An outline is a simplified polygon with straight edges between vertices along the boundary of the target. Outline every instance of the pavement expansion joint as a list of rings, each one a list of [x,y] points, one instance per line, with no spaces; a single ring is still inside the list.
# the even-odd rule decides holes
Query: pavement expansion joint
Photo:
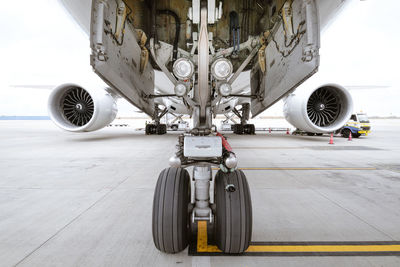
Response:
[[[348,241],[342,242],[338,241],[306,242],[251,242],[249,248],[242,254],[225,254],[214,244],[209,243],[207,229],[207,221],[199,221],[197,224],[197,238],[194,242],[190,244],[189,251],[189,255],[196,256],[400,256],[400,241]]]

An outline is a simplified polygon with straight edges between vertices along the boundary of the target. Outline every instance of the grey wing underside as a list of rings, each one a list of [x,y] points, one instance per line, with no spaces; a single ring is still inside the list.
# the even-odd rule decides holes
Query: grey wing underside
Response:
[[[91,8],[91,4],[92,0],[58,0],[66,9],[87,35],[89,35],[90,26]],[[318,0],[317,4],[319,11],[320,25],[321,31],[328,25],[332,22],[337,15],[351,0]]]
[[[91,14],[91,8],[92,0],[58,0],[64,7],[72,17],[75,21],[87,35],[89,37],[90,26]]]
[[[312,20],[307,22],[307,33],[297,48],[293,50],[292,56],[282,57],[282,51],[275,45],[283,35],[282,33],[276,35],[274,42],[270,42],[266,49],[266,62],[267,72],[257,77],[253,75],[248,82],[258,80],[258,84],[251,84],[252,94],[262,95],[262,99],[256,99],[252,101],[252,112],[254,116],[266,109],[292,91],[305,80],[318,70],[319,62],[319,57],[317,53],[313,55],[312,59],[304,62],[304,53],[312,53],[312,49],[319,50],[319,33],[320,29],[326,27],[350,0],[315,0],[316,7],[314,11],[316,14],[313,16],[314,20],[319,18],[319,23]],[[112,64],[105,64],[105,62],[91,62],[97,74],[121,95],[134,105],[145,112],[150,115],[153,109],[151,101],[146,101],[142,96],[154,93],[154,78],[150,77],[150,72],[153,72],[152,68],[148,70],[147,75],[147,84],[140,85],[133,82],[143,75],[127,73],[128,67],[126,68],[124,80],[118,80],[118,75],[112,75],[112,78],[108,77],[115,67],[115,66],[120,65],[117,61]],[[89,36],[91,35],[90,31],[92,7],[92,0],[58,0],[66,9],[83,30]],[[136,60],[137,55],[132,55],[132,60]],[[277,32],[282,29],[277,28]],[[117,53],[121,49],[113,52]]]

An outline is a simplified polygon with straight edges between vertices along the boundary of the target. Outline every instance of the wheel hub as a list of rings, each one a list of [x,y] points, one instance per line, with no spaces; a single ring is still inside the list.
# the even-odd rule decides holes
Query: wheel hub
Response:
[[[315,107],[316,110],[321,112],[321,111],[325,110],[326,107],[325,104],[320,102],[321,103],[317,103]]]
[[[75,87],[77,88],[72,88],[66,93],[64,98],[61,103],[64,115],[67,120],[74,125],[78,126],[82,126],[88,123],[92,118],[94,114],[94,103],[92,98],[88,92],[79,87]]]
[[[77,103],[75,106],[75,110],[80,113],[85,113],[86,109],[86,106],[82,103]]]

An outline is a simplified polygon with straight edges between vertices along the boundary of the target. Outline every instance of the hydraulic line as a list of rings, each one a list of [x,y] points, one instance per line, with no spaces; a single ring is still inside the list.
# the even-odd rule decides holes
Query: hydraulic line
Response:
[[[156,4],[157,0],[152,0],[151,5],[151,18],[152,24],[151,35],[154,40],[154,43],[157,44],[158,42],[156,26]]]
[[[157,10],[157,14],[160,15],[162,14],[171,16],[174,18],[176,26],[175,37],[173,45],[173,60],[174,62],[177,58],[178,47],[180,32],[180,19],[178,15],[174,12],[171,10],[166,9],[164,10]]]
[[[234,49],[234,53],[236,53],[238,50],[239,52],[240,39],[240,35],[239,18],[238,13],[234,11],[233,11],[229,13],[230,19],[230,31],[232,38],[232,45]]]

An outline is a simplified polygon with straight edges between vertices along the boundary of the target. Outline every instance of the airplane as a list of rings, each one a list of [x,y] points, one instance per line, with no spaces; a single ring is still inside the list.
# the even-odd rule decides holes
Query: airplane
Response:
[[[224,136],[217,132],[213,120],[217,114],[224,114],[232,111],[238,114],[241,121],[238,132],[253,133],[255,125],[247,124],[250,112],[255,117],[278,101],[284,99],[284,113],[287,120],[298,128],[311,132],[332,132],[342,126],[349,118],[352,112],[352,99],[345,88],[332,82],[304,90],[295,89],[318,71],[319,63],[320,33],[350,0],[234,0],[230,1],[202,0],[151,1],[129,0],[59,0],[90,38],[90,63],[94,71],[109,87],[104,90],[85,88],[74,83],[64,84],[55,88],[49,98],[48,108],[51,119],[62,129],[74,132],[86,132],[101,129],[114,120],[117,110],[115,99],[121,97],[151,117],[155,122],[146,126],[146,134],[164,134],[166,130],[165,124],[160,123],[160,118],[169,112],[191,115],[193,127],[186,133],[178,136],[177,152],[169,160],[170,167],[162,170],[157,181],[153,202],[152,231],[155,248],[166,253],[176,253],[186,249],[196,221],[207,221],[215,230],[214,238],[219,249],[226,253],[242,253],[248,248],[252,233],[252,209],[250,191],[245,174],[237,168],[238,159]],[[217,174],[212,176],[212,167],[219,167]],[[193,167],[192,176],[188,173],[187,167]]]

